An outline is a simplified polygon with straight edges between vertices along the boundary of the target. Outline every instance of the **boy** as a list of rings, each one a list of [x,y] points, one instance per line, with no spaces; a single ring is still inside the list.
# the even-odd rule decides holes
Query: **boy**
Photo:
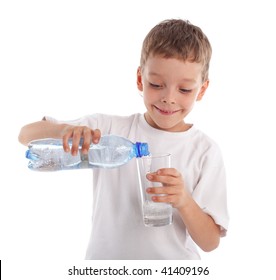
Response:
[[[171,203],[174,208],[173,225],[155,228],[144,227],[142,217],[135,159],[117,169],[93,169],[93,222],[91,236],[86,255],[86,259],[200,259],[196,245],[205,251],[214,250],[219,244],[220,237],[226,234],[228,223],[225,176],[223,161],[218,147],[212,140],[192,125],[185,122],[185,118],[192,109],[196,101],[200,101],[208,88],[208,72],[211,55],[211,45],[201,29],[186,21],[173,19],[161,22],[148,33],[143,43],[140,65],[137,71],[137,87],[142,92],[146,110],[146,114],[136,114],[126,117],[97,114],[87,116],[71,122],[61,122],[47,116],[41,121],[24,126],[19,134],[19,141],[26,145],[29,141],[40,138],[62,138],[65,151],[76,155],[80,138],[83,138],[82,153],[87,153],[90,143],[97,143],[102,134],[116,134],[127,138],[134,142],[148,142],[151,153],[170,153],[173,168],[162,169],[156,174],[149,174],[147,178],[153,182],[161,182],[164,187],[156,188],[152,187],[147,190],[152,196],[153,201]],[[73,139],[71,152],[68,143],[69,137]],[[159,196],[154,194],[164,194]]]

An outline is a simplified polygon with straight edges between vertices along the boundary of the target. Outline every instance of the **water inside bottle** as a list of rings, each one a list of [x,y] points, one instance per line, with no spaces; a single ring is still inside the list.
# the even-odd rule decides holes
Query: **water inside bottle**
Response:
[[[126,163],[129,159],[129,154],[131,149],[132,148],[121,145],[123,146],[103,146],[99,144],[94,146],[90,149],[88,154],[89,164],[93,166],[98,167],[112,168],[120,166]]]
[[[36,144],[35,149],[32,156],[34,158],[30,160],[29,164],[29,168],[43,171],[47,171],[63,169],[78,165],[81,161],[80,153],[79,152],[76,156],[72,156],[71,153],[65,153],[62,146],[56,145],[58,146],[50,146],[48,147],[42,144]]]

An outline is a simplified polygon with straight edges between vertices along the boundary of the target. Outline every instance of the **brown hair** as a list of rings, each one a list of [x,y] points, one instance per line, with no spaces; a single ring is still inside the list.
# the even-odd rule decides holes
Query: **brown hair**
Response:
[[[191,62],[201,63],[203,67],[202,72],[202,80],[204,81],[208,79],[209,64],[211,59],[212,49],[208,39],[199,27],[192,25],[189,21],[185,21],[180,19],[172,19],[170,20],[164,20],[150,30],[150,31],[145,38],[143,43],[140,62],[141,69],[143,72],[143,68],[147,60],[150,55],[159,55],[165,58],[174,58]]]

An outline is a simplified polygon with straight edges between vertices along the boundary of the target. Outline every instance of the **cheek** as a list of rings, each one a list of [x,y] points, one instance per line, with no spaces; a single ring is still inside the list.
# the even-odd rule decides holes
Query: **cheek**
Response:
[[[159,98],[158,94],[154,93],[156,94],[150,92],[150,90],[145,90],[145,88],[143,94],[144,98],[144,102],[147,103],[151,103],[155,102],[159,100]]]
[[[179,102],[180,105],[181,103],[181,107],[186,110],[190,110],[192,109],[194,105],[196,100],[195,99],[194,97],[185,97],[187,98],[182,98]]]

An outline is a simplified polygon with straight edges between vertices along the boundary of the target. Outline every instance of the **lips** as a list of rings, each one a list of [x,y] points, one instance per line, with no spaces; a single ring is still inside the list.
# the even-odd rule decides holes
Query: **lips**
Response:
[[[155,106],[154,107],[157,111],[163,115],[172,115],[180,111],[181,110],[175,110],[163,109],[162,107],[162,109]]]

